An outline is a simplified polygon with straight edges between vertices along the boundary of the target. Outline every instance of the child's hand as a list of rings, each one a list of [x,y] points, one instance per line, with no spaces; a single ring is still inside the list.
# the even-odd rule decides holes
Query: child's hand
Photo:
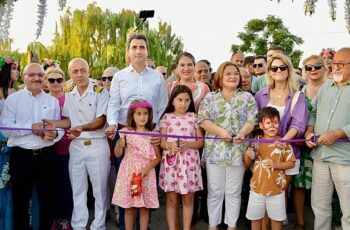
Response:
[[[124,134],[120,134],[120,137],[118,141],[117,140],[117,145],[119,145],[119,147],[124,148],[126,146],[126,142],[125,135]]]
[[[250,147],[246,150],[245,155],[247,156],[251,159],[254,160],[255,158],[255,153],[253,149],[253,148]]]
[[[173,141],[175,142],[167,142],[166,147],[167,145],[167,149],[171,150],[173,153],[177,151],[180,151],[181,149],[179,146],[179,142],[177,141]]]
[[[143,170],[141,172],[142,177],[145,177],[149,174],[150,170],[149,168],[148,170],[146,166],[144,169],[143,167]]]
[[[152,136],[150,139],[150,141],[152,145],[160,145],[161,139],[161,137],[159,136]],[[158,134],[160,133],[156,130],[153,130],[153,133]]]
[[[180,140],[178,146],[179,144],[179,148],[182,150],[185,150],[190,148],[190,143],[187,141]]]
[[[265,168],[270,169],[274,169],[275,168],[275,164],[272,160],[267,158],[268,159],[263,160],[263,164]]]
[[[277,148],[283,151],[285,151],[287,147],[287,144],[286,143],[282,143],[282,142],[277,141],[275,142],[274,143],[275,148]]]

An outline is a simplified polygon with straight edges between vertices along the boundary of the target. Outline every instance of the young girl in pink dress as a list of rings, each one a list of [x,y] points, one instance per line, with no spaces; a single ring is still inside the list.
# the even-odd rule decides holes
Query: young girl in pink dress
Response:
[[[199,150],[204,144],[204,140],[200,138],[187,139],[182,137],[177,138],[171,137],[165,137],[161,139],[161,146],[164,150],[161,162],[160,171],[160,186],[166,193],[166,211],[167,221],[169,229],[176,229],[178,222],[178,198],[180,193],[182,198],[183,210],[183,229],[190,230],[193,212],[194,200],[194,193],[203,189],[201,174]],[[178,85],[173,89],[166,109],[160,120],[160,133],[162,134],[182,136],[203,137],[203,133],[197,124],[194,102],[192,96],[191,90],[185,85]]]
[[[125,153],[124,157],[120,166],[113,196],[112,203],[121,207],[125,208],[125,224],[126,230],[132,230],[134,218],[135,209],[139,207],[140,215],[140,229],[145,230],[148,228],[149,218],[149,208],[159,208],[156,180],[155,167],[160,161],[160,151],[158,146],[155,146],[150,143],[151,136],[135,134],[138,133],[151,133],[153,129],[152,108],[151,104],[147,101],[143,99],[135,99],[130,103],[127,120],[127,127],[120,130],[120,137],[114,150],[115,155],[118,157]],[[141,194],[134,194],[136,187],[132,187],[133,174],[142,177],[141,188]]]

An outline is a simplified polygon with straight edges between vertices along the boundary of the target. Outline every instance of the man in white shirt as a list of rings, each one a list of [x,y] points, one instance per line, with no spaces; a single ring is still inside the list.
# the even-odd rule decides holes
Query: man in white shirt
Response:
[[[108,142],[104,132],[106,117],[106,111],[109,97],[107,90],[100,86],[96,85],[93,81],[89,80],[89,67],[87,62],[81,58],[74,58],[68,65],[69,76],[73,80],[73,84],[66,96],[65,102],[62,113],[67,119],[60,121],[55,121],[57,127],[66,128],[71,127],[68,132],[68,136],[73,139],[70,145],[69,150],[70,154],[69,167],[70,178],[72,186],[74,206],[71,224],[74,229],[86,229],[89,216],[87,204],[88,176],[92,185],[95,202],[95,218],[90,227],[91,230],[101,229],[105,229],[105,222],[106,212],[110,204],[108,198],[107,184],[110,167],[110,152]]]
[[[128,49],[128,54],[130,58],[130,65],[127,67],[116,73],[112,81],[110,91],[110,97],[107,112],[107,121],[109,125],[105,132],[109,138],[113,139],[119,124],[125,126],[127,123],[127,114],[129,105],[131,100],[137,97],[142,97],[151,102],[153,109],[153,122],[157,125],[160,117],[165,109],[168,101],[168,97],[164,78],[161,74],[146,65],[146,61],[148,53],[148,40],[143,34],[133,34],[129,37],[127,45]]]
[[[60,119],[60,110],[58,100],[43,91],[44,81],[44,70],[38,63],[31,63],[24,68],[23,77],[25,88],[8,96],[1,117],[1,125],[7,127],[18,128],[18,130],[3,130],[2,133],[9,138],[7,144],[11,147],[10,162],[11,185],[13,197],[13,217],[14,229],[29,229],[29,213],[28,215],[29,202],[32,196],[33,186],[35,183],[37,189],[40,207],[40,229],[50,229],[53,223],[55,209],[56,181],[57,174],[56,167],[56,151],[53,145],[63,136],[63,132],[58,132],[54,130],[45,131],[43,119]],[[54,129],[54,126],[46,126],[46,128]]]

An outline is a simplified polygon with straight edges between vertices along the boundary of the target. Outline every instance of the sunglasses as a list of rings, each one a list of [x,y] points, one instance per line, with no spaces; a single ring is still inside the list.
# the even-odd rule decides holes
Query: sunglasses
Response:
[[[109,76],[107,77],[103,77],[100,79],[104,82],[108,80],[107,79],[111,82],[113,78],[113,76]]]
[[[55,82],[60,83],[64,82],[63,81],[63,78],[49,78],[47,79],[50,84],[54,84]]]
[[[253,64],[253,68],[258,68],[256,67],[262,68],[264,66],[263,63],[258,63],[260,64]]]
[[[323,66],[323,64],[321,63],[317,63],[313,65],[309,64],[304,66],[306,72],[307,71],[312,71],[313,67],[315,70],[320,70]]]
[[[165,72],[161,74],[164,76],[166,76],[167,73]]]
[[[271,66],[270,69],[272,72],[277,72],[278,70],[278,69],[282,72],[288,69],[288,66],[286,65],[282,65],[280,66]]]

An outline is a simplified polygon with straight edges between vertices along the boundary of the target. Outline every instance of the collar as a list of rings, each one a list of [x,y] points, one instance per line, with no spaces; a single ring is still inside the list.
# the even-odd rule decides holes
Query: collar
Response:
[[[131,63],[127,68],[128,72],[136,72],[137,74],[137,72],[133,66],[132,65]],[[144,72],[148,72],[152,69],[146,65],[144,69],[141,73],[142,75]]]
[[[89,83],[85,92],[84,93],[84,94],[88,93],[92,93],[94,92],[93,87],[95,83],[94,83],[93,79],[90,79],[89,77]],[[79,93],[77,89],[77,88],[76,84],[73,89],[70,93],[70,94],[74,94]]]
[[[336,86],[336,82],[333,80],[329,80],[331,81],[330,85],[332,86]],[[350,81],[349,81],[343,86],[347,85],[350,85]]]
[[[31,91],[30,92],[26,86],[23,88],[23,89],[25,93],[29,94],[34,97]],[[44,93],[45,93],[42,89],[41,92],[36,96],[40,96]]]

